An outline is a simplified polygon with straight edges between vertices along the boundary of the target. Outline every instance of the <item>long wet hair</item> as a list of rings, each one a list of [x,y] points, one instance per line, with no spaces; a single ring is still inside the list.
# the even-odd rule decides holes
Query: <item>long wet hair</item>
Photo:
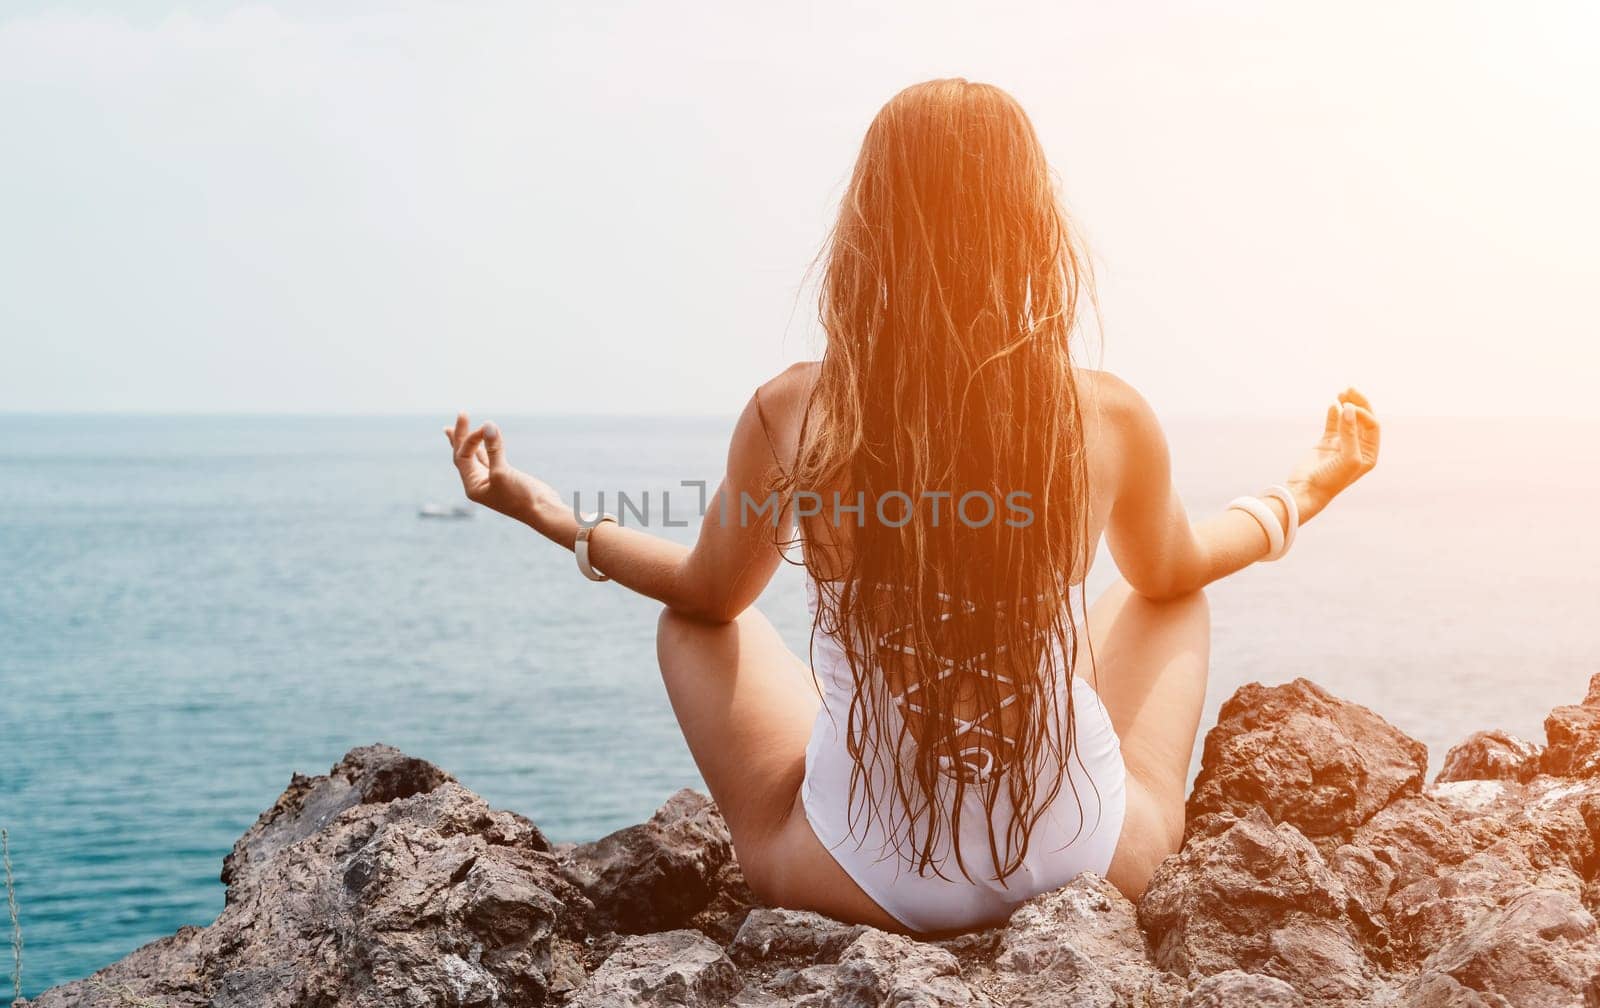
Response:
[[[882,107],[867,132],[823,257],[819,313],[827,345],[806,411],[797,462],[778,479],[782,491],[828,489],[822,516],[801,521],[807,566],[820,596],[814,635],[830,634],[841,646],[855,684],[849,711],[852,828],[862,814],[883,817],[884,832],[919,873],[944,874],[947,851],[966,878],[975,852],[959,850],[963,796],[977,792],[988,815],[988,859],[1001,883],[1022,865],[1035,824],[1062,789],[1073,750],[1072,690],[1078,625],[1069,588],[1089,567],[1089,502],[1082,413],[1068,350],[1082,303],[1094,300],[1088,260],[1058,201],[1056,186],[1028,116],[1009,94],[991,85],[946,78],[909,86]],[[1001,738],[951,728],[978,717]],[[861,515],[833,510],[835,490],[846,505],[867,502]]]

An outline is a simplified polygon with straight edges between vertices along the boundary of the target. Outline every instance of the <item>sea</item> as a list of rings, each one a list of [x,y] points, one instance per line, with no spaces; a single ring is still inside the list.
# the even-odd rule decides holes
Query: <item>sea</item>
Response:
[[[645,818],[677,787],[700,785],[656,672],[653,638],[658,605],[614,585],[583,581],[570,556],[519,524],[484,511],[461,519],[420,518],[420,510],[463,503],[438,416],[330,417],[0,415],[0,826],[6,830],[22,937],[25,994],[84,975],[181,926],[208,924],[222,907],[221,858],[296,773],[323,773],[351,747],[382,741],[439,764],[495,805],[526,813],[556,840],[593,838]],[[1237,686],[1307,677],[1373,709],[1427,744],[1435,769],[1449,746],[1475,729],[1497,727],[1537,739],[1548,708],[1577,700],[1600,665],[1600,533],[1592,511],[1600,489],[1600,423],[1576,421],[1400,418],[1386,422],[1381,466],[1306,527],[1289,558],[1245,570],[1209,589],[1215,624],[1205,726]],[[593,506],[598,491],[654,497],[670,491],[675,521],[699,499],[692,483],[717,481],[733,418],[499,417],[512,461]],[[1175,481],[1192,515],[1202,516],[1285,475],[1321,424],[1309,418],[1167,418]],[[801,571],[785,566],[759,603],[794,647],[803,649],[807,628]],[[1088,580],[1091,597],[1116,575],[1104,550]],[[657,525],[660,533],[689,542],[694,529]]]

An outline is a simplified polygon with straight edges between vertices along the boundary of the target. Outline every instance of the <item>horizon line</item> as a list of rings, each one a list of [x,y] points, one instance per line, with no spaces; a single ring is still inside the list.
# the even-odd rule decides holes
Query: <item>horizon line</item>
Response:
[[[140,409],[42,410],[17,410],[0,408],[0,419],[316,419],[326,420],[450,418],[452,411],[412,410],[338,411],[290,410],[144,410]],[[739,415],[737,411],[721,413],[655,412],[602,412],[594,411],[548,412],[491,409],[476,411],[475,415],[487,420],[497,418],[565,420],[675,420],[732,421]],[[1600,414],[1542,413],[1479,413],[1383,412],[1381,420],[1493,421],[1556,420],[1585,423],[1600,422]],[[1258,412],[1157,411],[1162,420],[1281,420],[1297,422],[1305,420],[1308,413],[1275,410]]]

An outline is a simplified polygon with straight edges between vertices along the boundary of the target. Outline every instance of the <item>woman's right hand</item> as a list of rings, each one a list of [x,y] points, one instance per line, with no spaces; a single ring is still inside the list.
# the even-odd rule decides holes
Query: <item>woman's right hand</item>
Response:
[[[1327,409],[1324,432],[1318,442],[1290,475],[1287,486],[1295,495],[1302,524],[1319,513],[1334,497],[1376,466],[1378,457],[1380,436],[1379,424],[1366,397],[1352,387],[1343,391]]]
[[[547,484],[513,467],[506,460],[503,439],[497,426],[490,422],[473,431],[466,413],[459,413],[454,427],[445,427],[444,432],[451,445],[453,461],[461,478],[464,493],[469,500],[526,523],[541,531],[539,519],[541,513],[560,514],[561,506],[559,495]]]

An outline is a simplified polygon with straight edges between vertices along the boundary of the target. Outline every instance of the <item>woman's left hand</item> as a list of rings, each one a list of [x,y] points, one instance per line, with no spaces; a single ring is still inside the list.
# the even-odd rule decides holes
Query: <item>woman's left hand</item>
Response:
[[[445,427],[444,432],[452,447],[454,463],[460,476],[465,494],[469,500],[536,527],[536,515],[561,506],[559,495],[548,484],[511,466],[506,460],[503,440],[497,426],[491,422],[471,431],[467,414],[460,412],[453,427]]]

